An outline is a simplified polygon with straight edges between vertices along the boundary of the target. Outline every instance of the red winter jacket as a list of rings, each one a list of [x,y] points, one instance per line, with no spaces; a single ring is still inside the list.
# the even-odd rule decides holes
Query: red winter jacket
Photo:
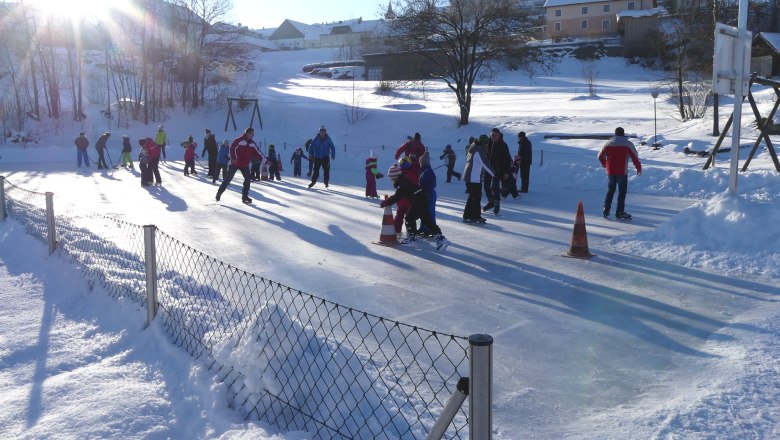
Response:
[[[602,148],[598,155],[598,159],[606,170],[608,175],[618,175],[620,176],[628,174],[628,163],[629,157],[638,173],[641,173],[641,164],[639,160],[637,151],[633,143],[628,140],[625,136],[613,136]]]
[[[419,139],[414,139],[406,142],[398,148],[395,154],[395,159],[397,160],[403,156],[410,156],[412,163],[412,168],[419,177],[420,169],[419,158],[425,153],[426,149],[423,143]]]
[[[244,134],[234,140],[230,147],[230,164],[238,168],[244,168],[249,166],[252,161],[262,161],[263,158],[256,143],[251,139],[246,138]]]
[[[191,160],[195,159],[196,155],[196,153],[197,143],[193,141],[185,147],[184,159],[187,160]]]
[[[159,159],[161,152],[160,147],[155,143],[153,139],[147,137],[144,147],[147,151],[148,159],[150,162],[154,160]]]

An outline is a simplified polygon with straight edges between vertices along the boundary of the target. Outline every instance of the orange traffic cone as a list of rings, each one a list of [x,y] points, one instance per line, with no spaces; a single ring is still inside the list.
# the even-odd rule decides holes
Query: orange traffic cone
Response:
[[[384,207],[383,218],[379,241],[373,243],[378,245],[391,246],[399,245],[400,243],[397,239],[395,231],[392,208],[390,204]],[[385,194],[385,200],[389,199]]]
[[[262,162],[261,169],[261,181],[267,181],[269,180],[268,167],[268,162],[269,161],[265,160]]]
[[[561,256],[577,258],[589,258],[593,256],[589,251],[588,246],[585,222],[583,205],[581,200],[578,205],[570,248],[568,252]]]

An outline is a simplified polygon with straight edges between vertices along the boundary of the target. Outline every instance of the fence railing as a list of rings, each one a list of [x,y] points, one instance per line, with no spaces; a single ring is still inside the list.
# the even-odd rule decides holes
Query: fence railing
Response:
[[[53,193],[38,193],[15,186],[0,176],[0,216],[9,216],[23,225],[31,235],[49,244],[50,252],[57,252],[77,263],[92,289],[97,282],[113,297],[130,299],[146,309],[149,322],[157,318],[174,343],[206,362],[217,379],[227,387],[231,407],[247,418],[266,421],[282,429],[311,431],[317,439],[374,439],[469,438],[490,439],[492,428],[492,338],[487,335],[457,336],[420,328],[347,307],[244,271],[205,254],[150,225],[140,226],[99,214],[87,214],[73,206],[57,207],[64,215],[53,215]],[[468,392],[464,392],[463,380],[468,380]]]

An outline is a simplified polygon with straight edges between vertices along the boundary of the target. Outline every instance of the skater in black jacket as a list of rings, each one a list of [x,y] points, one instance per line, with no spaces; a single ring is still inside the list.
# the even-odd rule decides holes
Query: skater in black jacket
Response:
[[[452,176],[455,176],[460,182],[461,178],[461,174],[454,171],[454,168],[457,157],[450,144],[447,144],[440,158],[444,160],[447,167],[447,173],[446,182],[450,184]]]
[[[290,161],[293,165],[293,169],[294,177],[301,177],[301,164],[303,159],[309,160],[307,156],[304,153],[301,147],[297,147],[293,153]]]
[[[409,236],[403,241],[410,244],[416,242],[417,228],[416,223],[419,218],[422,222],[436,239],[436,246],[438,250],[442,250],[448,246],[449,242],[443,234],[440,228],[431,217],[429,211],[428,200],[422,189],[404,174],[410,171],[412,167],[412,163],[409,157],[402,157],[398,163],[403,173],[396,175],[393,173],[388,173],[389,178],[393,181],[393,185],[396,190],[394,194],[387,199],[379,203],[381,207],[393,205],[402,199],[407,199],[410,203],[411,207],[405,218],[405,225]]]
[[[215,136],[210,129],[205,129],[204,147],[201,153],[201,159],[208,152],[208,176],[213,178],[218,172],[217,160],[218,150],[217,142]]]
[[[522,131],[518,133],[518,154],[520,157],[520,162],[519,171],[521,186],[519,192],[524,193],[528,192],[530,174],[530,170],[532,162],[532,144],[527,138],[525,132]]]

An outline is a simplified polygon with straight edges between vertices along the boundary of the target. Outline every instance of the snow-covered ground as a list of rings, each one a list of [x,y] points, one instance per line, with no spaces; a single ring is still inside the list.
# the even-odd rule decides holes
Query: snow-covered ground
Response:
[[[712,120],[677,122],[666,99],[658,99],[658,151],[640,143],[653,141],[653,102],[649,92],[659,74],[615,58],[598,61],[598,97],[587,96],[580,61],[565,59],[554,76],[529,78],[509,72],[493,83],[477,85],[471,124],[457,128],[453,97],[442,83],[382,96],[373,93],[376,83],[326,80],[301,73],[302,64],[333,58],[328,50],[262,54],[258,59],[263,127],[255,138],[276,145],[286,162],[281,182],[252,185],[253,206],[242,205],[235,190],[214,203],[216,188],[204,175],[184,178],[180,141],[192,134],[198,140],[207,126],[224,138],[234,138],[236,131],[223,132],[226,108],[172,116],[164,123],[173,143],[162,169],[163,187],[140,188],[138,174],[126,170],[77,172],[72,138],[83,128],[93,142],[108,123],[95,116],[86,124],[26,146],[0,145],[0,175],[24,189],[55,192],[55,206],[77,206],[80,211],[104,213],[137,225],[150,224],[205,253],[247,271],[354,308],[413,325],[459,335],[486,333],[494,336],[494,438],[777,438],[780,434],[779,334],[777,295],[780,291],[780,178],[763,148],[747,173],[740,173],[738,194],[728,192],[728,154],[719,155],[718,167],[702,172],[703,159],[684,155],[685,146],[701,151],[713,145]],[[144,330],[146,312],[130,301],[115,300],[88,286],[71,262],[48,256],[46,248],[11,219],[0,224],[0,317],[0,368],[3,408],[0,436],[8,438],[85,437],[158,438],[311,438],[307,432],[280,432],[273,426],[245,421],[227,407],[224,388],[215,385],[205,366],[174,346],[158,323]],[[409,135],[419,131],[437,167],[443,146],[452,144],[462,169],[467,137],[488,132],[492,126],[502,129],[513,152],[518,131],[525,131],[535,146],[530,193],[504,201],[499,217],[488,213],[486,226],[463,225],[464,185],[446,182],[439,167],[437,221],[453,244],[441,255],[425,242],[418,249],[375,247],[383,213],[375,200],[364,199],[363,166],[370,150],[377,152],[382,171],[390,165],[393,151]],[[627,210],[635,216],[631,223],[600,218],[607,179],[595,156],[604,141],[545,138],[544,133],[611,133],[617,125],[635,134],[644,174],[630,177]],[[338,147],[328,190],[291,176],[290,153],[318,130],[324,124]],[[562,258],[570,243],[578,201],[584,203],[591,260]],[[134,139],[152,134],[156,125],[110,129]],[[350,125],[345,114],[358,102],[365,118]],[[751,144],[757,133],[747,121],[743,124],[743,143]],[[772,90],[757,93],[761,108],[771,108]],[[108,142],[112,159],[118,159],[119,135]],[[236,114],[239,129],[249,123],[250,111]],[[390,193],[390,182],[379,180],[380,193]]]

